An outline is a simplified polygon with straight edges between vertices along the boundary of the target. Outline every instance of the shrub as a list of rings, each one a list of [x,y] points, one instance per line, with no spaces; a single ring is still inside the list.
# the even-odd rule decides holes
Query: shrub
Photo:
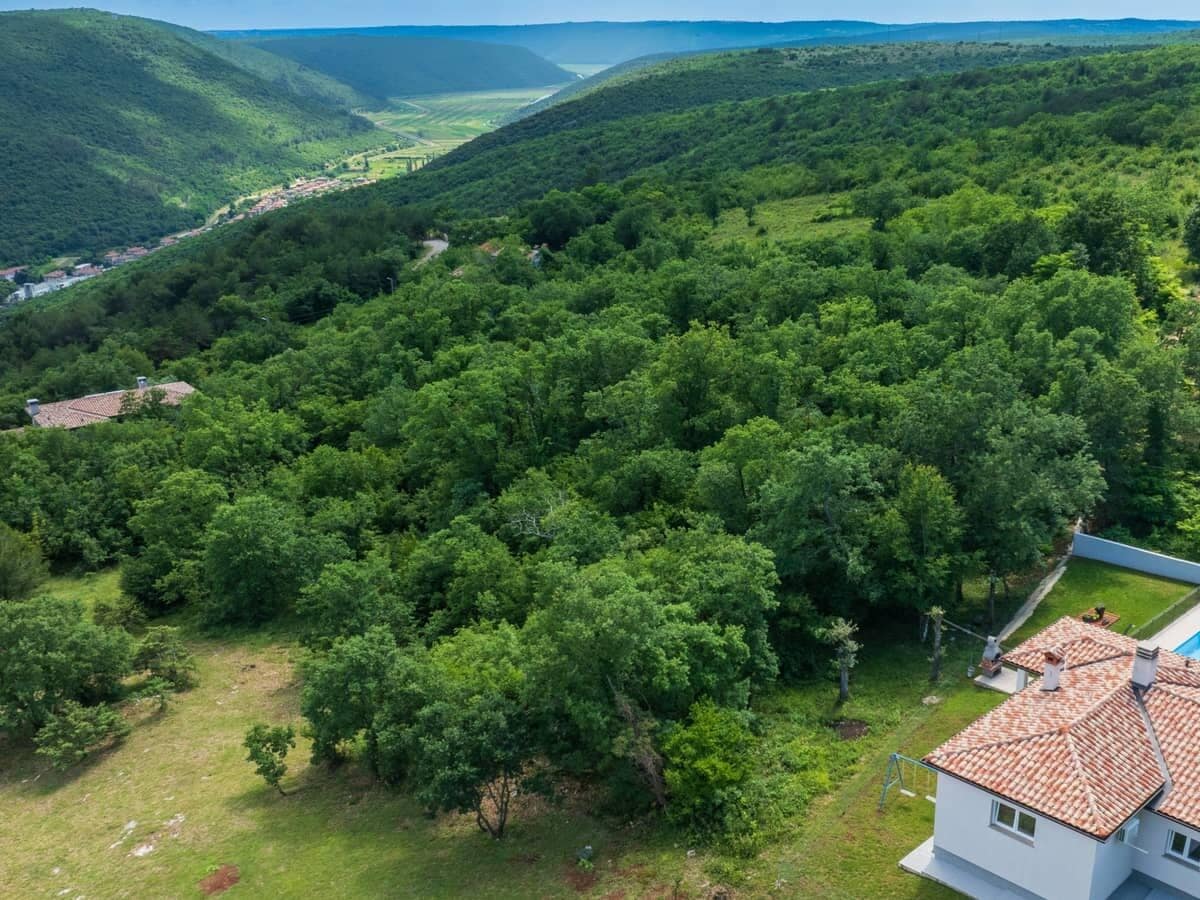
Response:
[[[47,757],[56,769],[65,770],[81,761],[93,750],[111,740],[119,740],[129,733],[131,727],[118,710],[105,705],[84,706],[74,701],[66,701],[60,710],[51,715],[45,725],[34,735],[38,754]]]
[[[254,763],[257,773],[264,778],[267,784],[277,789],[281,795],[286,794],[280,783],[287,770],[287,766],[284,760],[289,750],[295,746],[295,738],[294,729],[290,726],[279,726],[271,727],[260,723],[252,727],[246,734],[243,744],[248,751],[247,761]]]
[[[123,593],[111,598],[101,598],[94,603],[92,614],[93,621],[97,626],[133,630],[141,628],[146,622],[146,611],[135,598]]]
[[[708,837],[743,835],[754,828],[753,803],[748,785],[754,758],[753,737],[736,712],[717,706],[708,699],[691,707],[688,723],[674,729],[665,740],[663,748],[666,759],[664,774],[669,796],[668,815],[673,821]]]
[[[156,626],[149,629],[138,645],[133,662],[134,670],[146,670],[152,678],[164,681],[176,690],[186,689],[194,684],[195,662],[181,639],[177,628],[165,626]]]

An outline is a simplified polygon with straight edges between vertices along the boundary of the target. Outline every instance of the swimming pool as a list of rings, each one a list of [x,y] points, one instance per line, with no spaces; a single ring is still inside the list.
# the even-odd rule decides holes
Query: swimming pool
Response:
[[[1175,653],[1195,659],[1200,659],[1200,631],[1175,649]]]

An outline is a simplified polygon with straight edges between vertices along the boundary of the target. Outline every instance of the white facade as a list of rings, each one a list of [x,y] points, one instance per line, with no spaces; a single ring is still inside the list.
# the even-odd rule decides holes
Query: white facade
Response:
[[[1105,843],[944,773],[939,773],[933,842],[933,856],[962,860],[1034,896],[1054,900],[1106,900],[1136,873],[1193,897],[1200,897],[1200,868],[1167,855],[1168,831],[1184,832],[1200,840],[1200,832],[1179,826],[1148,810],[1138,815],[1138,832],[1129,845],[1111,836]],[[1032,839],[993,823],[997,800],[1034,817],[1036,824]]]

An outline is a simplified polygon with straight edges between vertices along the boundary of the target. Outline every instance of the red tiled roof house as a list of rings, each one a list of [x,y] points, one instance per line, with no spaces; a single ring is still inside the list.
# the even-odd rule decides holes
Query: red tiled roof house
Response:
[[[161,395],[161,404],[176,406],[186,397],[195,392],[194,388],[186,382],[172,382],[151,386],[146,378],[139,377],[137,387],[133,389],[112,391],[69,400],[47,403],[34,399],[27,400],[26,411],[35,427],[53,427],[73,429],[115,419],[127,408],[125,404],[141,402],[156,395]]]
[[[930,753],[923,761],[938,772],[934,836],[903,861],[902,866],[974,896],[1063,900],[1164,900],[1200,896],[1200,662],[1070,618],[1061,619],[1004,656],[1005,662],[1032,675],[1027,686]]]

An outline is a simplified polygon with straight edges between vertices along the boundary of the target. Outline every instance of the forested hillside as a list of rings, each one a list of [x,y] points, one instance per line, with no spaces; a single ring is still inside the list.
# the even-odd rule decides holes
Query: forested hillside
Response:
[[[1144,38],[1198,27],[1196,21],[1130,19],[1112,20],[1064,20],[965,22],[894,25],[857,21],[828,20],[781,22],[709,21],[587,22],[500,26],[388,26],[342,29],[316,29],[218,32],[225,38],[365,34],[466,40],[520,46],[557,63],[587,63],[611,65],[647,55],[773,45],[900,42],[919,41],[1082,41],[1091,43]]]
[[[352,763],[430,811],[465,813],[493,838],[528,810],[514,796],[583,794],[621,823],[623,842],[645,838],[632,819],[675,830],[663,855],[713,841],[751,861],[860,757],[853,745],[764,738],[763,708],[781,687],[854,666],[857,634],[912,632],[933,606],[987,629],[1012,578],[1035,571],[1077,518],[1200,559],[1199,316],[1190,288],[1200,261],[1199,47],[1188,46],[1023,64],[700,106],[676,74],[613,86],[486,137],[406,178],[265,217],[90,285],[61,303],[22,308],[0,319],[0,409],[14,426],[26,397],[54,400],[152,378],[188,380],[199,390],[178,409],[152,405],[77,432],[31,429],[0,437],[0,520],[59,570],[118,562],[133,616],[181,615],[207,629],[294,629],[307,649],[299,704],[317,762]],[[55,694],[0,690],[0,724],[26,743],[75,709],[110,702],[129,661]],[[415,266],[415,241],[445,230],[451,249]],[[831,733],[826,709],[780,713],[793,726]],[[35,603],[0,604],[14,634],[37,618]]]
[[[524,48],[476,42],[378,35],[347,34],[309,37],[278,37],[253,43],[257,48],[297,62],[310,69],[324,73],[381,102],[391,97],[412,97],[441,93],[557,85],[573,80],[573,75]]]
[[[650,56],[615,66],[587,79],[578,80],[549,97],[515,111],[505,123],[518,121],[604,88],[625,86],[619,94],[608,94],[592,106],[574,106],[568,120],[597,121],[599,116],[623,118],[635,111],[642,113],[675,111],[726,100],[742,100],[907,77],[915,77],[1034,61],[1060,59],[1072,55],[1097,52],[1096,48],[1016,44],[930,43],[848,46],[825,45],[809,48],[764,49],[724,53],[689,54],[677,57]],[[538,128],[548,132],[562,126],[563,120],[549,117],[539,120]],[[515,130],[506,134],[507,139],[527,137],[529,132]]]
[[[350,109],[371,105],[374,99],[331,77],[301,64],[287,57],[264,50],[247,41],[227,41],[206,33],[168,23],[161,23],[182,38],[279,87],[299,96],[312,98],[334,106]]]
[[[174,229],[194,226],[226,200],[313,171],[321,162],[382,142],[368,121],[296,95],[235,66],[153,22],[89,11],[0,13],[0,154],[6,162],[0,174],[0,267],[69,252],[95,252],[157,238]]]

